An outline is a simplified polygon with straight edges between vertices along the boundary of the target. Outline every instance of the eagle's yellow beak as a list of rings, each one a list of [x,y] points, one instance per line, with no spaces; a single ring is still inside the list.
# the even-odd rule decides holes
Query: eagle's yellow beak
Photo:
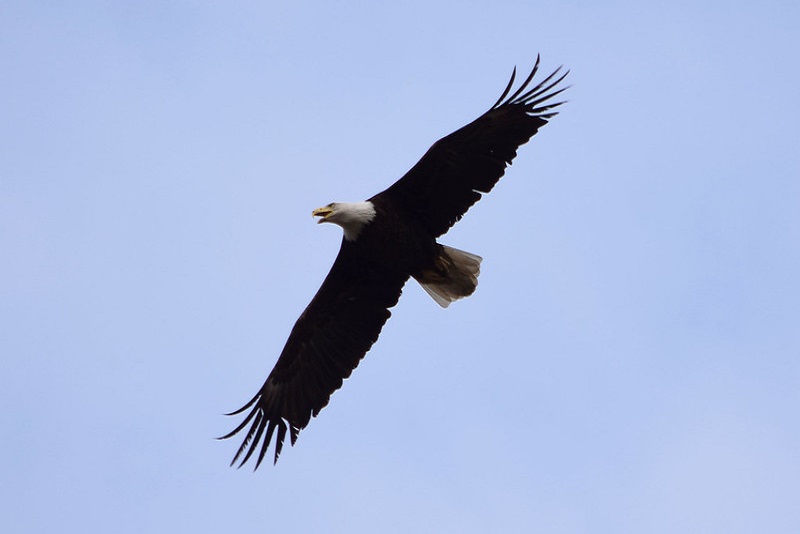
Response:
[[[327,206],[325,207],[318,208],[312,211],[312,216],[319,217],[321,218],[316,222],[320,223],[325,222],[326,218],[332,214],[334,210],[330,207]]]

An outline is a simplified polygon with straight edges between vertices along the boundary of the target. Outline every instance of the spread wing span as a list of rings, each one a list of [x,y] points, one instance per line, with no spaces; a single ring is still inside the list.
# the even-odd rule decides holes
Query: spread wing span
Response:
[[[301,429],[328,404],[331,396],[352,372],[377,339],[411,273],[394,266],[395,261],[375,257],[377,250],[387,250],[383,243],[398,234],[387,231],[392,224],[415,231],[409,243],[431,243],[455,224],[482,195],[491,191],[515,157],[517,150],[556,114],[555,108],[563,103],[552,100],[567,88],[559,86],[568,73],[559,68],[538,82],[534,82],[540,63],[539,57],[528,77],[515,89],[516,68],[501,96],[490,109],[474,121],[436,142],[412,169],[391,186],[361,205],[360,217],[367,213],[372,232],[365,232],[364,243],[347,233],[333,266],[314,298],[296,322],[274,368],[259,391],[244,407],[228,415],[247,413],[242,423],[220,440],[245,432],[245,437],[230,464],[242,466],[258,451],[255,468],[261,464],[274,437],[274,462],[278,459],[288,432],[293,445]],[[410,246],[395,252],[400,259],[414,255],[418,250]],[[314,212],[329,215],[336,208],[334,203]]]

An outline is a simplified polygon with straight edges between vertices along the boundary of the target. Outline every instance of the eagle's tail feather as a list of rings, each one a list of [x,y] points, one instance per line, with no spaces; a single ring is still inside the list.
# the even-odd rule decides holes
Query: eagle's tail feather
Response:
[[[477,279],[480,273],[480,265],[482,258],[474,254],[450,247],[441,244],[441,251],[435,263],[437,268],[425,272],[415,278],[429,295],[441,306],[446,308],[454,301],[472,294],[477,286]]]

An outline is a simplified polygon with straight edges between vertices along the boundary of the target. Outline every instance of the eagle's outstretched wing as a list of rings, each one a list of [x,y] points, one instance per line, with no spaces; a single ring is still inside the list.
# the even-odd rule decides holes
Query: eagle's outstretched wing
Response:
[[[257,394],[243,407],[229,415],[250,411],[240,425],[220,439],[230,438],[250,425],[243,442],[233,459],[231,466],[241,458],[240,467],[260,448],[255,468],[260,465],[276,432],[274,462],[278,459],[288,430],[293,445],[300,430],[327,405],[331,396],[356,367],[378,337],[383,326],[391,314],[388,309],[394,306],[409,275],[382,267],[364,258],[357,247],[343,239],[340,251],[332,268],[315,296],[296,322],[274,368]]]
[[[553,109],[563,103],[550,101],[568,87],[557,88],[569,72],[561,73],[561,66],[530,89],[528,88],[539,69],[540,62],[538,58],[529,76],[513,94],[509,95],[514,83],[516,68],[506,88],[496,103],[476,120],[436,142],[413,168],[390,187],[378,194],[421,222],[428,232],[435,237],[442,235],[466,213],[469,208],[481,198],[481,193],[488,193],[503,175],[507,166],[511,163],[519,146],[525,143],[556,113]]]

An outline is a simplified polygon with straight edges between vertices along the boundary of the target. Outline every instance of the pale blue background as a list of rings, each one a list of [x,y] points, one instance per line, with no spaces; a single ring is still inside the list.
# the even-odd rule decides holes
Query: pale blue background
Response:
[[[800,533],[800,74],[800,6],[797,2],[531,2],[4,2],[0,3],[0,399],[2,410],[0,521],[4,532],[297,532]],[[410,284],[376,348],[278,464],[253,472],[226,467],[238,443],[213,441],[239,421],[221,415],[251,398],[271,368],[293,323],[328,271],[340,243],[339,228],[315,226],[309,211],[333,200],[361,200],[386,187],[413,165],[432,142],[471,120],[496,100],[514,65],[528,69],[540,51],[546,71],[562,63],[572,69],[568,105],[521,153],[506,177],[443,241],[485,257],[478,293],[442,311],[419,287]]]

